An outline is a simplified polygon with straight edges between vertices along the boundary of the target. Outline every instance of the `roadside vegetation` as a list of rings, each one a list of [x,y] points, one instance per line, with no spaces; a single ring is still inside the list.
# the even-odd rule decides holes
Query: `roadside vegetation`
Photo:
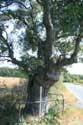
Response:
[[[61,125],[82,125],[83,123],[83,109],[75,105],[78,103],[77,97],[76,99],[73,94],[69,91],[67,90],[63,83],[64,79],[63,74],[60,78],[59,82],[58,82],[51,88],[51,92],[54,93],[55,92],[56,93],[63,94],[64,98],[64,111],[62,116],[61,114]],[[65,75],[69,75],[67,74],[65,73]],[[68,80],[67,82],[69,82]]]
[[[78,75],[70,74],[69,72],[65,71],[63,72],[64,80],[62,81],[67,82],[79,84],[83,84],[83,75]]]
[[[16,77],[27,78],[27,75],[19,69],[17,68],[11,68],[5,67],[1,67],[0,70],[0,76],[7,77]]]

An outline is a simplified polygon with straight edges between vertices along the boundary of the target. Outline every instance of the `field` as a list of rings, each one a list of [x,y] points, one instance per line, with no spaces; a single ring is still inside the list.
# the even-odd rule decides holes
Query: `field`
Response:
[[[16,94],[14,93],[19,94],[21,95],[26,93],[27,89],[28,80],[22,78],[8,77],[0,77],[0,96],[2,94],[6,95],[7,94],[11,95],[12,94]]]
[[[82,109],[75,107],[75,102],[76,104],[78,100],[66,89],[62,83],[60,84],[56,83],[58,84],[56,84],[52,87],[50,91],[53,93],[63,94],[64,95],[65,103],[64,111],[63,115],[60,116],[61,125],[83,125],[83,109]],[[5,77],[0,77],[0,95],[1,99],[3,97],[7,99],[11,97],[14,97],[14,100],[24,99],[25,93],[26,95],[28,80],[21,78]],[[2,115],[1,112],[0,110],[0,114]],[[4,125],[6,124],[1,124]],[[17,97],[16,95],[17,93]],[[13,106],[12,108],[14,108]],[[4,113],[3,114],[4,116]]]
[[[13,88],[17,86],[23,85],[26,84],[27,80],[22,78],[12,77],[0,77],[0,87]]]

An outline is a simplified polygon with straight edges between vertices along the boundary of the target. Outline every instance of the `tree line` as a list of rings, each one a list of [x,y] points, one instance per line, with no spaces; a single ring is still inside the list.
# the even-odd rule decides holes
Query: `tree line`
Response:
[[[79,75],[71,74],[69,72],[65,72],[63,73],[64,81],[63,79],[64,82],[77,83],[83,84],[83,75]]]
[[[3,67],[1,68],[0,69],[0,76],[5,77],[17,77],[26,78],[26,74],[24,73],[20,70],[16,68],[13,68]]]

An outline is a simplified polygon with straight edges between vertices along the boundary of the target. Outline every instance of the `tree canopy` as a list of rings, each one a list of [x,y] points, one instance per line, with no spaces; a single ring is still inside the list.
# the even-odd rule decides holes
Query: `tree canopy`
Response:
[[[73,63],[77,63],[78,57],[82,54],[82,50],[83,42],[82,44],[83,32],[83,1],[81,0],[20,0],[1,0],[0,5],[0,57],[6,59],[11,62],[18,65],[20,68],[26,72],[32,71],[38,68],[39,67],[44,67],[46,71],[49,70],[60,69],[64,66],[69,65]],[[17,43],[18,42],[22,52],[21,53],[20,59],[15,58],[14,49],[15,49],[13,43],[14,45],[15,39]],[[8,32],[8,28],[10,24],[6,27],[6,22],[11,20],[15,21],[14,22],[14,26],[13,30],[9,33]],[[29,51],[33,52],[36,54],[34,56],[29,53]],[[21,27],[24,30],[18,35],[17,35],[19,32],[17,31],[21,31]],[[15,34],[13,38],[12,36]],[[17,38],[17,40],[15,37],[17,36]]]

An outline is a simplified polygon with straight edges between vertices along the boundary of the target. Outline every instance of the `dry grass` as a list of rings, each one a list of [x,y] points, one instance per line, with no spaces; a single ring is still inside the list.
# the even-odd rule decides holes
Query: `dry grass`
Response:
[[[19,99],[24,100],[27,96],[27,88],[28,80],[26,79],[14,77],[0,77],[0,96],[1,98],[6,97],[9,99],[10,98],[17,100]]]
[[[64,113],[62,117],[62,122],[63,124],[61,125],[83,125],[83,109],[82,109],[75,107],[75,105],[78,101],[69,90],[67,90],[64,86],[64,85],[63,83],[60,87],[60,90],[58,90],[62,93],[63,93],[65,100],[65,109]]]
[[[65,110],[64,115],[62,117],[62,121],[63,125],[83,125],[83,109],[81,109],[71,106],[72,107],[67,107]]]
[[[13,87],[23,85],[28,82],[26,79],[14,77],[0,77],[0,87],[13,88]]]
[[[65,103],[66,105],[71,104],[69,105],[74,104],[77,102],[77,98],[68,90],[64,87],[64,89],[61,89],[61,93],[64,95]],[[63,83],[62,86],[64,86]]]

